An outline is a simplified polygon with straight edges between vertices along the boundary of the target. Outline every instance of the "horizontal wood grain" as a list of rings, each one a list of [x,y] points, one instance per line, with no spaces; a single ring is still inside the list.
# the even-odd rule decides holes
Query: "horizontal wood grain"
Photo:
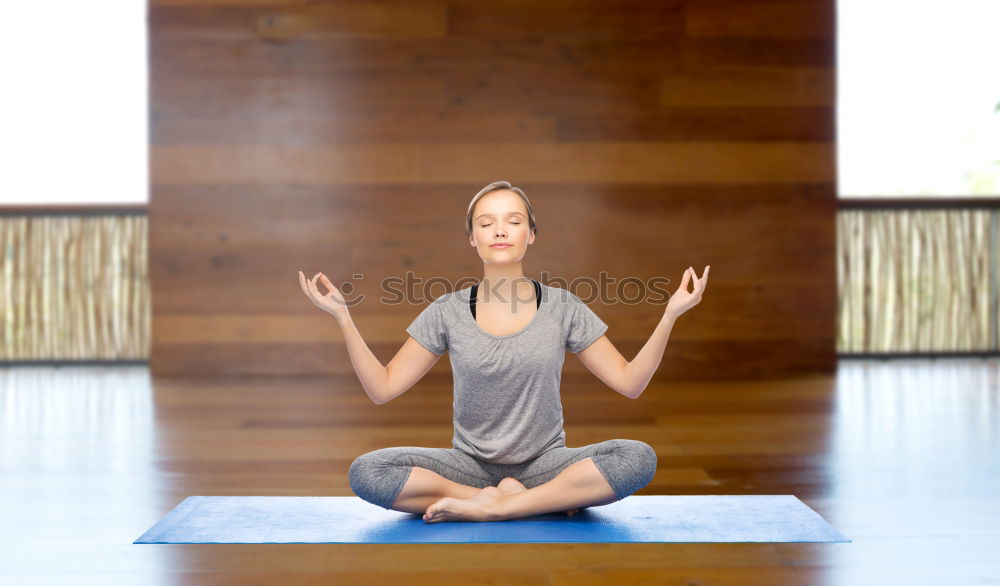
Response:
[[[829,67],[758,67],[704,67],[685,72],[664,75],[661,84],[661,99],[664,106],[712,107],[737,106],[772,107],[824,107],[832,109],[836,105],[835,70]]]
[[[539,2],[508,5],[497,3],[493,5],[459,4],[452,5],[449,10],[449,33],[458,37],[486,37],[497,36],[522,39],[529,41],[542,37],[550,39],[592,39],[597,40],[620,39],[657,39],[683,32],[686,2],[682,0],[659,0],[655,2],[634,1],[619,3],[608,3],[589,0],[584,2],[543,3]]]
[[[629,142],[588,144],[544,143],[389,143],[346,145],[334,149],[285,145],[249,146],[153,146],[153,165],[151,169],[153,185],[204,184],[234,184],[272,182],[303,184],[416,183],[420,182],[478,184],[484,175],[502,173],[536,183],[586,181],[614,183],[805,183],[829,180],[833,171],[834,153],[828,142],[780,142],[754,143],[709,141],[680,143]]]
[[[262,119],[244,110],[222,117],[195,117],[160,113],[154,116],[153,138],[155,145],[266,144],[313,145],[412,142],[426,143],[430,136],[438,143],[471,142],[575,142],[599,139],[620,139],[668,142],[696,139],[725,141],[747,139],[756,142],[813,142],[833,139],[834,133],[833,109],[816,107],[771,107],[744,104],[755,101],[755,97],[725,97],[719,94],[717,102],[740,103],[733,107],[712,107],[668,108],[648,113],[596,113],[592,115],[537,115],[529,114],[502,116],[482,114],[420,113],[404,116],[395,114],[327,112],[305,113],[299,109],[283,108]],[[717,100],[714,96],[700,104]]]
[[[684,37],[682,43],[685,66],[834,66],[836,61],[836,45],[827,38],[766,38],[726,37],[700,38]]]
[[[835,3],[813,0],[688,0],[685,5],[685,33],[691,37],[803,38],[834,38]]]
[[[231,4],[227,5],[203,3],[176,6],[155,2],[149,8],[147,17],[152,37],[180,40],[201,39],[255,39],[271,42],[298,39],[333,38],[349,37],[426,38],[442,37],[446,33],[447,15],[444,5],[432,4],[366,2],[319,4]]]
[[[831,370],[835,355],[829,352],[829,338],[829,334],[814,338],[771,339],[756,337],[751,339],[699,340],[673,339],[655,375],[654,380],[750,377],[755,373],[776,372],[790,373]],[[255,343],[228,343],[204,341],[175,345],[161,344],[154,341],[157,350],[150,360],[151,367],[165,375],[207,375],[213,372],[268,376],[315,374],[352,374],[353,370],[344,348],[334,342],[311,344],[300,340],[295,342]],[[386,343],[370,342],[368,346],[384,365],[389,362],[405,339],[401,337],[398,342]],[[623,353],[632,359],[642,346],[639,342],[608,334]],[[568,372],[589,373],[576,357],[566,356],[564,369]],[[443,374],[450,372],[450,362],[443,356],[431,370]],[[154,333],[160,322],[154,322]]]
[[[664,291],[675,292],[685,267],[713,265],[711,289],[697,309],[677,322],[656,377],[708,379],[828,370],[833,366],[836,310],[835,219],[836,212],[833,3],[825,0],[671,0],[664,2],[422,0],[336,3],[294,0],[151,0],[149,13],[151,188],[149,239],[153,313],[151,364],[161,374],[353,375],[335,323],[303,298],[296,272],[323,273],[365,301],[351,308],[360,332],[384,364],[406,340],[405,328],[430,297],[428,282],[466,283],[482,276],[482,261],[464,237],[464,207],[480,186],[498,179],[512,180],[532,197],[540,231],[524,262],[525,275],[580,293],[610,327],[608,336],[625,356],[635,356],[662,315],[665,296],[623,300],[617,287],[593,298],[583,281],[665,279]],[[393,278],[425,287],[401,304],[383,295]],[[567,356],[565,373],[588,374],[577,358]],[[432,369],[438,376],[450,373],[447,357]]]
[[[289,43],[263,43],[206,38],[177,43],[155,42],[156,50],[150,54],[151,73],[155,81],[184,78],[202,80],[216,75],[236,79],[243,77],[282,77],[289,81],[340,75],[393,71],[433,73],[503,71],[520,74],[527,70],[556,72],[580,76],[597,74],[614,75],[644,73],[665,76],[674,72],[694,71],[701,67],[784,67],[833,67],[835,60],[834,44],[825,39],[758,39],[736,38],[703,39],[675,36],[652,40],[632,39],[604,40],[536,38],[529,40],[499,37],[451,37],[440,39],[372,38],[347,38]]]

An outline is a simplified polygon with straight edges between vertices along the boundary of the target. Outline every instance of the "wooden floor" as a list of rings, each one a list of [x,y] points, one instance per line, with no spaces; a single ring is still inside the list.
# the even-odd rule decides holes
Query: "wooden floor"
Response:
[[[761,544],[188,545],[134,545],[130,543],[188,495],[351,495],[346,473],[351,460],[364,451],[395,445],[450,446],[450,379],[427,378],[397,400],[379,407],[369,402],[355,379],[151,379],[145,367],[11,367],[0,371],[0,584],[521,584],[847,585],[998,584],[1000,577],[1000,371],[998,360],[953,360],[841,361],[837,375],[762,382],[681,382],[647,389],[636,402],[623,398],[591,378],[562,380],[568,445],[577,446],[618,437],[644,440],[657,450],[660,465],[653,483],[637,494],[794,494],[855,542],[843,544],[765,543]]]

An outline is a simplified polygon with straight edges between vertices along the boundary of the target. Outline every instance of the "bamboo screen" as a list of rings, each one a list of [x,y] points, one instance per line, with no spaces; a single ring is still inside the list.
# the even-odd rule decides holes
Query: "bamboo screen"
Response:
[[[997,350],[997,232],[999,211],[987,209],[919,210],[913,209],[881,210],[844,209],[837,213],[838,354],[877,353],[991,352]]]
[[[147,360],[149,352],[151,315],[149,283],[147,271],[147,217],[143,215],[110,215],[106,216],[52,216],[0,217],[0,245],[4,253],[0,261],[0,361],[93,360]]]

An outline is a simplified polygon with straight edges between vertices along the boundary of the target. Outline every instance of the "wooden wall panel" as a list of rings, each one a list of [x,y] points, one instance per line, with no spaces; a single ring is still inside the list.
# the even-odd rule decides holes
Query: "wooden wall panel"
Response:
[[[656,379],[731,378],[834,369],[836,323],[833,1],[817,0],[739,2],[728,0],[501,2],[354,2],[153,0],[150,5],[151,139],[150,256],[154,317],[151,365],[155,374],[352,375],[351,365],[334,320],[310,304],[298,288],[297,271],[327,273],[335,283],[351,283],[365,299],[351,310],[359,329],[377,356],[386,363],[406,339],[405,329],[434,291],[400,304],[384,298],[385,279],[474,279],[482,275],[482,262],[464,239],[464,212],[471,195],[491,180],[506,179],[524,188],[536,207],[540,234],[525,259],[525,273],[554,285],[556,280],[669,277],[674,292],[685,267],[712,265],[711,285],[702,303],[677,321]],[[629,359],[641,348],[662,313],[663,305],[597,300],[589,303],[610,325],[608,336]],[[578,360],[568,355],[567,372],[586,372]],[[433,367],[438,374],[450,371],[446,358]],[[586,299],[588,289],[569,287]]]

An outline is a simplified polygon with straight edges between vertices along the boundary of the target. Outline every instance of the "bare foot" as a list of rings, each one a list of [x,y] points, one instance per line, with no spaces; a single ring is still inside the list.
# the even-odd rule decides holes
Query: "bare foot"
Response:
[[[445,497],[437,501],[428,507],[423,516],[424,521],[430,523],[450,520],[469,521],[495,521],[500,520],[498,512],[499,506],[505,495],[496,487],[484,487],[479,494],[468,499],[462,499],[451,497]]]
[[[505,494],[514,494],[528,490],[525,486],[513,477],[506,477],[500,481],[497,486],[498,489]],[[580,508],[576,508],[565,511],[570,517],[579,512]]]

